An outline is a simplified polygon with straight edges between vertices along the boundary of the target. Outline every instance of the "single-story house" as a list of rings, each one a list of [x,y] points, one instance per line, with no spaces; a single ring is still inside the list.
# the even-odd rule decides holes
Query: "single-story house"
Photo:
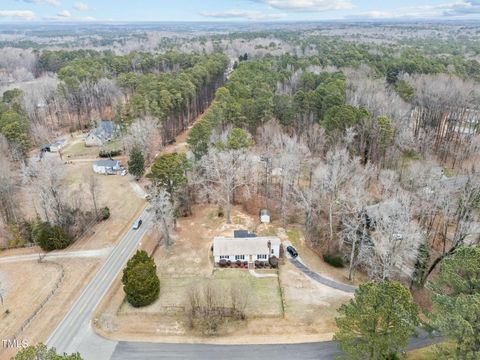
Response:
[[[114,160],[108,159],[106,160],[99,160],[94,162],[93,166],[93,170],[95,173],[102,174],[114,174],[122,169],[120,160]]]
[[[107,120],[101,120],[96,128],[90,131],[85,139],[85,144],[87,147],[94,146],[102,146],[113,139],[115,130],[114,122]]]
[[[280,248],[281,242],[279,238],[274,236],[262,236],[258,237],[215,237],[213,243],[213,254],[215,263],[218,264],[222,260],[230,260],[231,262],[240,261],[247,261],[251,263],[258,261],[268,262],[269,258],[274,256],[279,259],[280,253]]]

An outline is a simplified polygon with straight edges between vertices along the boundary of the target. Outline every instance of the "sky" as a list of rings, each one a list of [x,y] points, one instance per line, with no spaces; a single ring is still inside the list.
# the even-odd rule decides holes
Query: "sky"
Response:
[[[155,21],[250,21],[254,22],[277,21],[353,20],[358,19],[394,19],[398,20],[417,19],[480,19],[480,0],[134,0],[0,0],[0,22],[16,21],[33,22],[43,21],[48,22],[63,22],[96,21],[100,22]]]

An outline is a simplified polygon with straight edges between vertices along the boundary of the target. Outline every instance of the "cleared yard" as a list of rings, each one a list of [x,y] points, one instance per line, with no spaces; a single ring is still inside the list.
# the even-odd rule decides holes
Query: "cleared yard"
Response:
[[[99,151],[102,149],[114,150],[121,149],[121,143],[117,140],[109,142],[102,147],[89,147],[85,146],[84,140],[87,134],[81,133],[74,133],[69,141],[69,144],[62,150],[62,154],[65,160],[72,160],[84,158],[94,158],[98,157]]]
[[[160,298],[151,305],[140,309],[134,308],[126,302],[120,279],[118,279],[98,309],[94,323],[97,331],[104,336],[115,339],[132,339],[148,341],[182,342],[243,343],[292,342],[330,340],[336,330],[334,319],[338,306],[350,299],[351,295],[321,285],[308,278],[286,260],[280,268],[278,278],[256,278],[244,269],[214,269],[210,249],[213,237],[221,235],[232,236],[233,230],[241,228],[255,230],[260,234],[277,234],[284,240],[288,239],[285,231],[273,225],[258,227],[256,217],[246,214],[237,206],[232,213],[232,224],[226,224],[224,219],[217,216],[217,208],[213,206],[204,207],[196,206],[192,217],[178,219],[178,227],[173,245],[167,249],[163,246],[158,247],[154,254],[158,274],[160,278]],[[248,289],[250,294],[247,307],[247,321],[229,321],[219,336],[203,338],[192,332],[186,325],[186,317],[184,313],[187,292],[191,285],[209,279],[228,289],[240,283]],[[142,247],[151,253],[155,247],[157,235],[153,233],[142,241]],[[313,251],[308,257],[316,267],[327,266]],[[343,278],[345,269],[341,269],[336,276]],[[299,242],[302,233],[298,231]]]
[[[278,279],[274,278],[256,278],[251,276],[246,270],[234,269],[219,269],[214,271],[213,275],[210,279],[228,296],[230,287],[240,285],[244,286],[248,291],[248,303],[246,311],[248,317],[278,317],[282,316],[282,307]],[[134,308],[128,302],[124,301],[121,306],[118,313],[120,315],[137,313],[162,314],[166,314],[183,313],[184,307],[186,305],[188,292],[191,287],[207,279],[200,277],[162,277],[160,280],[161,286],[159,299],[151,305],[143,308]]]

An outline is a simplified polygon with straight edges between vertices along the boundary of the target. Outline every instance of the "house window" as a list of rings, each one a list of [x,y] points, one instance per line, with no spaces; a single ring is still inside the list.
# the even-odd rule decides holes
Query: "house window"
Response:
[[[265,254],[259,254],[261,255],[257,255],[257,259],[262,259],[266,260],[267,259],[267,255]]]
[[[243,255],[235,255],[235,260],[244,260],[245,258],[245,256]]]
[[[274,254],[274,249],[271,249],[271,254]]]
[[[229,259],[229,256],[223,255],[221,255],[219,256],[220,260],[223,259]]]

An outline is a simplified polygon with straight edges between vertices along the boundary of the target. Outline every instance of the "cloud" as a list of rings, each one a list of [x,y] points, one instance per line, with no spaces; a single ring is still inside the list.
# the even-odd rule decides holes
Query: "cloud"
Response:
[[[346,0],[249,0],[256,3],[265,4],[275,9],[285,10],[299,12],[321,12],[326,11],[347,9],[351,9],[355,7],[350,1]]]
[[[97,21],[97,19],[93,17],[89,16],[83,16],[79,17],[75,16],[65,17],[67,16],[63,16],[59,15],[53,16],[46,16],[42,17],[42,20],[47,21],[69,22],[88,22]]]
[[[60,1],[58,0],[16,0],[18,1],[22,1],[26,3],[37,4],[42,4],[56,6],[60,6]]]
[[[266,14],[259,11],[244,10],[236,9],[227,10],[218,12],[202,12],[199,14],[205,17],[230,19],[235,18],[253,20],[275,20],[284,18],[288,15],[281,13],[276,13]]]
[[[83,2],[76,2],[74,5],[74,9],[75,9],[79,11],[89,11],[90,9],[89,5]]]
[[[428,18],[462,17],[469,15],[480,14],[480,0],[460,0],[455,2],[432,5],[424,5],[400,8],[387,11],[372,11],[363,13],[359,13],[349,17],[351,18],[387,19],[415,18],[417,19]]]
[[[3,17],[10,18],[26,20],[32,20],[36,17],[34,12],[29,10],[0,10],[0,18],[5,18]]]
[[[64,10],[57,14],[58,17],[63,18],[69,18],[71,17],[71,13],[68,10]]]

